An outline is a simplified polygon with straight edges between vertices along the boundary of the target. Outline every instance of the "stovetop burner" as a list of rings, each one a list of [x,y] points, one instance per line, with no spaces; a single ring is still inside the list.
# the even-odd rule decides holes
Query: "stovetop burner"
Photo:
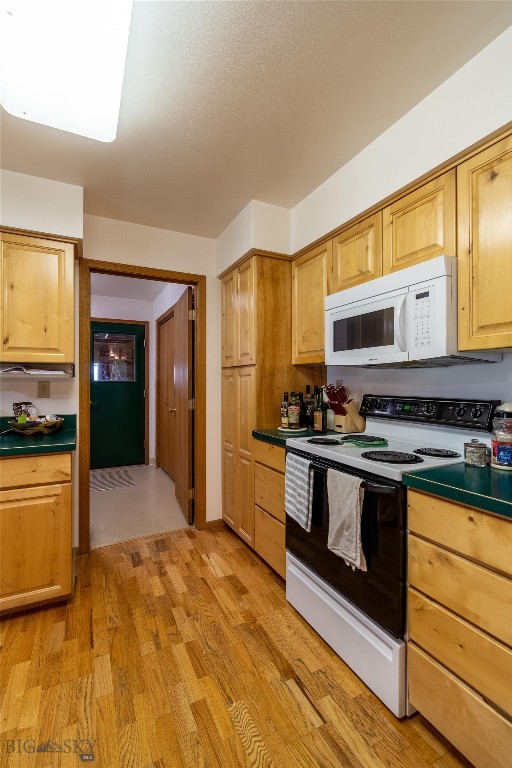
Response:
[[[378,436],[367,435],[363,433],[356,433],[354,434],[346,434],[339,438],[341,442],[348,441],[361,441],[369,443],[374,442],[380,442],[386,439]]]
[[[436,448],[420,448],[414,450],[412,453],[424,456],[435,458],[455,458],[461,455],[455,451],[446,449]]]
[[[322,445],[340,445],[340,440],[334,438],[324,437],[314,437],[307,440],[308,443]]]
[[[395,451],[383,451],[368,451],[361,454],[362,458],[368,459],[373,461],[390,463],[395,464],[407,464],[422,463],[423,459],[419,456],[414,454]]]

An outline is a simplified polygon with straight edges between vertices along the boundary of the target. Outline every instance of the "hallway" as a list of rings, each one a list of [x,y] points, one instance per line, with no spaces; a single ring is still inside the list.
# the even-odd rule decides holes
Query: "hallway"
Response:
[[[91,548],[96,548],[149,535],[179,530],[190,527],[176,500],[174,483],[163,470],[151,464],[93,470],[90,475],[91,491],[91,514],[90,521]]]

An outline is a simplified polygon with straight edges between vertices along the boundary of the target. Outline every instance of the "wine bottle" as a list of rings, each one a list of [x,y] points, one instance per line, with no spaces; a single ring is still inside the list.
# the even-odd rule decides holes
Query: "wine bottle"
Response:
[[[317,403],[314,413],[314,432],[325,433],[327,430],[327,409],[324,402],[323,395],[323,388],[318,392]],[[315,392],[319,388],[315,387]]]
[[[316,407],[316,401],[314,397],[311,393],[311,389],[310,385],[306,385],[306,394],[304,399],[305,405],[305,421],[304,426],[307,426],[311,431],[314,427],[313,415]]]
[[[281,427],[285,429],[289,429],[288,405],[289,393],[284,391],[283,399],[281,403]]]
[[[289,429],[300,429],[300,405],[298,395],[293,391],[290,396],[290,401],[288,407],[288,413]]]

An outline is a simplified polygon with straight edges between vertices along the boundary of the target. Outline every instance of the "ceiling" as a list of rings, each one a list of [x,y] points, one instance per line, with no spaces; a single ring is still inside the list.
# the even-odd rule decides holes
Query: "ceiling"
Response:
[[[152,301],[167,287],[168,283],[155,280],[91,272],[90,277],[91,295]]]
[[[85,213],[216,238],[252,198],[290,209],[512,24],[512,2],[449,0],[414,2],[410,0],[259,1],[153,2],[134,2],[117,140],[106,144],[17,119],[1,110],[0,143],[2,168],[84,187]]]

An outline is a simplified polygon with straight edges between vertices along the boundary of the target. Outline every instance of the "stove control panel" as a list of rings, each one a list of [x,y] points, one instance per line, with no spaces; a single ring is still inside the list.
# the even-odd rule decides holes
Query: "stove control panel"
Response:
[[[366,394],[363,398],[360,409],[360,414],[366,417],[396,419],[441,425],[452,426],[483,431],[491,431],[493,414],[500,401],[485,401],[448,399],[436,398],[416,398],[400,397]]]

